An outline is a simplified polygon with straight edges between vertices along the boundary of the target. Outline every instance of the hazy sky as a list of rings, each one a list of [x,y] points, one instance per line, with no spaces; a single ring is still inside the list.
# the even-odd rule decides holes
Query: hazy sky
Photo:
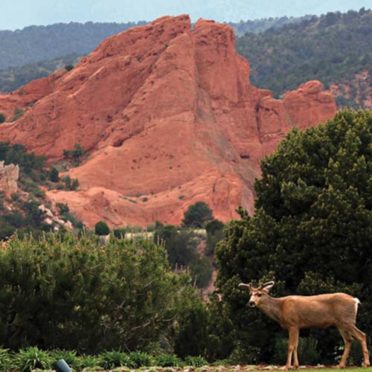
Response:
[[[98,22],[120,22],[144,20],[152,20],[160,16],[187,13],[196,19],[200,17],[214,19],[220,21],[234,21],[281,16],[299,16],[307,14],[321,14],[330,11],[345,11],[351,9],[372,8],[372,0],[0,0],[0,30],[22,28],[29,25],[43,25],[61,22],[68,22],[72,21],[81,22],[91,21]]]

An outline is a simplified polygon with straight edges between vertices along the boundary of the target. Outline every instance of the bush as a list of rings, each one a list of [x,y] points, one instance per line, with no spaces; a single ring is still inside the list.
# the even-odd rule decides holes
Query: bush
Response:
[[[153,363],[152,357],[148,354],[143,352],[137,351],[133,352],[131,352],[128,356],[129,360],[127,366],[130,368],[137,368],[151,366]]]
[[[2,113],[0,113],[0,124],[4,123],[6,120],[6,118],[4,114]]]
[[[194,288],[190,284],[191,280],[187,275],[173,273],[168,264],[164,248],[156,245],[149,240],[133,241],[110,239],[103,250],[98,237],[82,234],[78,237],[67,234],[44,234],[38,240],[29,236],[22,239],[16,238],[10,240],[6,249],[0,251],[0,345],[14,349],[35,345],[41,348],[49,348],[72,349],[78,352],[93,353],[103,350],[118,349],[125,345],[128,350],[143,350],[147,345],[159,341],[161,337],[172,337],[174,322],[182,321],[184,302],[189,301],[196,306],[204,306]],[[131,361],[142,358],[141,354],[132,354]],[[17,324],[15,324],[9,314],[17,314]]]
[[[187,366],[191,366],[197,368],[199,368],[208,365],[208,363],[203,357],[199,356],[189,356],[185,358],[185,363]]]
[[[55,183],[58,182],[59,182],[59,174],[58,170],[54,167],[52,167],[50,171],[49,176],[50,181]]]
[[[101,236],[105,236],[110,234],[110,229],[106,222],[102,221],[100,221],[96,223],[95,228],[95,234]]]
[[[124,239],[126,234],[126,229],[124,228],[113,229],[113,233],[115,237],[115,238],[120,239]]]
[[[100,360],[99,365],[105,369],[110,370],[119,367],[128,366],[130,363],[130,359],[128,355],[124,353],[116,351],[107,351],[105,352],[100,354],[99,357]]]
[[[60,359],[64,359],[67,364],[73,369],[78,370],[81,368],[81,362],[80,357],[78,357],[76,352],[75,351],[63,350],[58,350],[58,349],[49,352],[50,357],[53,362],[53,367],[55,367],[55,365]]]
[[[71,179],[71,177],[69,176],[65,176],[62,179],[63,184],[64,182],[64,188],[69,191],[74,191],[78,189],[79,187],[79,183],[78,179]]]
[[[85,151],[83,147],[79,144],[75,144],[74,148],[71,150],[63,150],[63,154],[65,159],[72,160],[75,165],[79,165],[81,160],[81,159],[85,153]]]
[[[8,349],[0,349],[0,371],[9,371],[12,366],[13,359],[14,359],[12,355]]]
[[[156,356],[154,361],[154,365],[160,367],[181,367],[183,363],[182,362],[176,355],[172,354],[163,354]]]
[[[68,71],[70,71],[75,67],[71,64],[69,64],[65,66],[65,70]]]
[[[211,210],[205,202],[197,202],[189,207],[185,213],[184,218],[182,222],[184,226],[196,228],[200,228],[204,227],[207,223],[213,219],[213,215]]]
[[[52,362],[50,356],[45,352],[40,350],[36,347],[30,347],[26,349],[21,349],[17,354],[15,359],[16,367],[22,372],[30,372],[36,369],[50,369]]]

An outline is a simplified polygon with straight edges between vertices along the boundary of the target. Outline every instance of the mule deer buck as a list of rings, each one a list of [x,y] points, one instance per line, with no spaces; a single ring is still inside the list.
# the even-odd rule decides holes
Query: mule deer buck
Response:
[[[356,319],[359,302],[358,299],[344,293],[325,294],[310,296],[289,296],[278,298],[274,298],[269,295],[269,291],[273,286],[275,282],[271,281],[256,288],[250,284],[240,283],[239,286],[247,289],[250,294],[249,306],[256,307],[264,312],[268,316],[280,324],[283,328],[288,330],[289,334],[289,338],[287,358],[285,369],[291,368],[292,364],[292,354],[294,358],[293,368],[298,368],[299,366],[297,351],[299,335],[299,330],[303,328],[326,328],[332,326],[337,327],[344,341],[345,345],[343,353],[338,367],[343,368],[346,366],[352,343],[353,338],[360,342],[362,348],[364,361],[363,365],[367,368],[370,364],[366,339],[366,335],[356,327]]]

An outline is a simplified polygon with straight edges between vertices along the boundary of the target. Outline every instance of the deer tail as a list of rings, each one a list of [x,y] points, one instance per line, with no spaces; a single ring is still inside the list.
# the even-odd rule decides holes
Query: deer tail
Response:
[[[357,314],[359,304],[360,305],[361,305],[361,301],[357,298],[356,297],[354,298],[355,304],[355,314]]]

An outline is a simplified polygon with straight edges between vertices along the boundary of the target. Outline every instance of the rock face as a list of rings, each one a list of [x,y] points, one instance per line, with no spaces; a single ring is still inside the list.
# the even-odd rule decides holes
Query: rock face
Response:
[[[9,196],[18,191],[18,187],[17,183],[19,176],[19,166],[14,164],[4,165],[4,161],[0,161],[0,191],[2,192],[7,196]]]
[[[114,226],[130,224],[146,225],[157,220],[168,223],[179,223],[188,206],[200,200],[207,202],[214,212],[215,217],[224,221],[236,217],[236,209],[239,205],[253,212],[253,181],[260,174],[259,160],[274,150],[281,139],[293,127],[307,128],[331,118],[336,112],[335,100],[331,94],[323,91],[322,83],[315,81],[305,83],[296,91],[287,93],[282,100],[274,99],[269,91],[256,88],[249,83],[249,63],[236,53],[234,33],[230,26],[200,19],[192,29],[189,17],[184,15],[177,17],[163,17],[146,26],[132,29],[107,39],[89,56],[85,58],[71,72],[59,73],[27,86],[10,97],[34,103],[16,123],[7,123],[0,126],[0,140],[25,144],[28,149],[56,161],[63,157],[63,150],[72,148],[79,143],[90,154],[83,163],[69,172],[70,176],[79,179],[81,187],[77,192],[52,191],[47,194],[53,201],[68,203],[71,210],[90,227],[102,218]],[[7,100],[9,96],[0,96],[0,105],[12,107]]]

